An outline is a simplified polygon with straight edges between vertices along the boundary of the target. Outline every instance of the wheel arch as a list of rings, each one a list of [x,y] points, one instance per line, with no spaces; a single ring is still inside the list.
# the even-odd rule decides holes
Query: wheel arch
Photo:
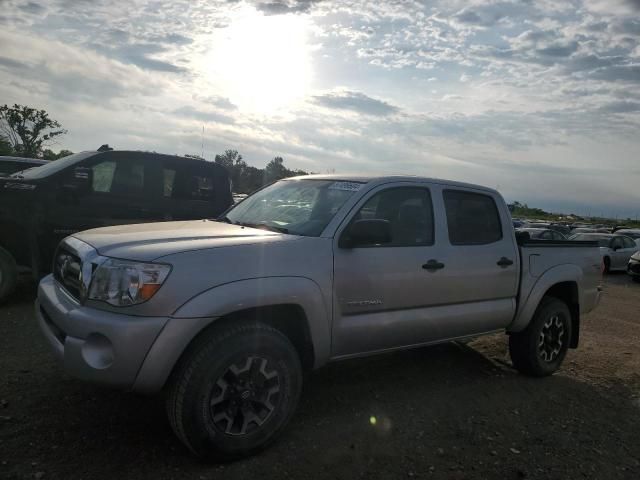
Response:
[[[567,304],[571,314],[572,330],[572,336],[570,343],[570,348],[576,348],[579,340],[581,292],[580,287],[583,273],[576,265],[562,265],[553,268],[544,273],[533,286],[528,297],[519,308],[516,318],[507,329],[508,333],[520,332],[528,326],[543,298],[548,296],[557,298]]]
[[[229,283],[206,291],[194,297],[175,312],[152,346],[137,376],[132,390],[149,394],[161,389],[185,352],[208,334],[213,329],[218,329],[239,321],[260,322],[271,326],[282,332],[292,343],[299,355],[304,369],[308,371],[327,362],[330,355],[330,320],[320,288],[312,280],[296,277],[273,277],[262,279],[252,279]]]

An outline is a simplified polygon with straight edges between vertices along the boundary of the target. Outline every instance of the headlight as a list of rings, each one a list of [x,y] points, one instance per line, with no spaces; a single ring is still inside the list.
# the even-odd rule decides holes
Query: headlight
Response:
[[[108,259],[101,264],[94,273],[89,290],[89,299],[104,301],[115,306],[126,306],[138,304],[147,301],[158,291],[170,272],[171,267],[165,264],[143,263],[114,259]]]

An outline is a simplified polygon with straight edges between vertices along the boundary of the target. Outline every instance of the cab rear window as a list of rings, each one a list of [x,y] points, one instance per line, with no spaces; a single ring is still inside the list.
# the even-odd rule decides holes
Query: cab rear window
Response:
[[[502,239],[502,228],[498,210],[493,198],[487,195],[458,190],[445,190],[443,194],[447,219],[449,240],[452,245],[478,245],[494,243]]]

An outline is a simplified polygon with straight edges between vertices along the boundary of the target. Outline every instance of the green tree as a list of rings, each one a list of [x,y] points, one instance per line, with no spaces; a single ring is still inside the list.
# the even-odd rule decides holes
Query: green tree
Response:
[[[267,184],[293,175],[289,175],[289,170],[284,166],[284,162],[283,158],[278,156],[273,158],[267,165],[264,172],[264,183]]]
[[[0,131],[8,140],[17,155],[35,158],[42,154],[43,147],[50,145],[56,137],[67,133],[58,121],[51,119],[46,111],[16,104],[12,107],[6,105],[0,106]]]
[[[214,162],[226,168],[231,172],[237,163],[242,161],[242,156],[237,150],[227,149],[223,154],[219,154],[215,156]]]
[[[73,152],[64,148],[57,153],[50,149],[44,149],[41,156],[45,160],[54,160],[62,158],[70,155],[74,153]]]
[[[12,149],[11,144],[5,137],[1,136],[0,137],[0,156],[10,156],[14,154],[13,147]]]

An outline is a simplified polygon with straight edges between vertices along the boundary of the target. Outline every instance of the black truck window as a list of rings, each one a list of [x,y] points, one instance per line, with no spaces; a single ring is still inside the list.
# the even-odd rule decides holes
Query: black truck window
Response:
[[[142,161],[120,160],[106,160],[92,166],[93,174],[92,191],[98,193],[109,193],[121,195],[142,194],[144,189],[144,164]]]

